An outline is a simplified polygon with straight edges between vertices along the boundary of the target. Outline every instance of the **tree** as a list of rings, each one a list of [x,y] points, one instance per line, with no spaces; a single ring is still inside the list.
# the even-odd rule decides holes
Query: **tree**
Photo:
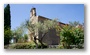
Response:
[[[11,20],[10,9],[10,5],[8,4],[4,9],[4,45],[9,44],[10,39],[11,35]]]
[[[23,24],[23,22],[20,26],[13,30],[12,31],[12,35],[14,39],[15,37],[16,41],[17,43],[20,38],[21,40],[26,30],[22,24]]]
[[[6,29],[10,28],[11,30],[11,18],[10,9],[10,5],[8,4],[4,9],[4,28]]]
[[[38,40],[39,41],[43,49],[44,43],[43,44],[42,40],[48,32],[49,30],[54,29],[55,29],[55,28],[57,24],[57,20],[56,19],[54,20],[46,20],[42,22],[40,22],[33,24],[30,22],[28,21],[30,20],[27,20],[25,25],[31,33],[31,34],[35,35],[32,37],[34,37],[34,41],[36,45],[36,49],[38,47],[38,43],[35,41]],[[38,34],[38,32],[43,34],[41,34],[42,37],[41,38],[37,38]]]
[[[69,22],[69,25],[75,27],[80,24],[78,20],[78,22],[76,21],[72,22]]]

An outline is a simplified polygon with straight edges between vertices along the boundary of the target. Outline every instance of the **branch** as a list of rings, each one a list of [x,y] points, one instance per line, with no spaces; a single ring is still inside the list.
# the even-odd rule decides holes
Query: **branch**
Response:
[[[45,33],[44,34],[43,36],[42,34],[41,42],[44,37],[48,32],[47,32]]]

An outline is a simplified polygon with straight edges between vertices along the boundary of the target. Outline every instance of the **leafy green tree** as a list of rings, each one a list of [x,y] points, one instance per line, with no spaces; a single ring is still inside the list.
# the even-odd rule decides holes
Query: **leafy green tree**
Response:
[[[11,37],[16,39],[16,42],[18,42],[18,40],[22,39],[24,34],[25,34],[25,30],[26,31],[23,25],[21,24],[20,26],[13,30],[12,31],[12,36],[14,37]]]

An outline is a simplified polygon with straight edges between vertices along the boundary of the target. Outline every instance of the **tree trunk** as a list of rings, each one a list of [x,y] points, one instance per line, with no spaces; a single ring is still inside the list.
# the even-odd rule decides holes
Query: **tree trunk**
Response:
[[[38,47],[38,45],[36,41],[37,39],[35,35],[34,38],[34,42],[36,45],[36,50]]]
[[[43,40],[39,40],[39,41],[41,45],[42,50],[44,45],[42,41]]]

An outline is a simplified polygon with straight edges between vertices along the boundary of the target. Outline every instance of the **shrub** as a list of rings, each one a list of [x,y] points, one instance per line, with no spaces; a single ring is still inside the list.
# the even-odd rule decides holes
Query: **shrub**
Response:
[[[17,49],[34,49],[36,47],[34,43],[18,43],[12,48]]]
[[[4,46],[5,49],[36,49],[36,46],[34,42],[30,42],[26,43],[20,43],[12,44]],[[40,42],[38,45],[38,49],[41,49],[42,48]],[[47,45],[44,45],[43,48],[47,48]]]
[[[60,34],[61,42],[63,42],[64,49],[65,48],[71,48],[70,45],[75,45],[80,47],[77,48],[83,48],[84,40],[84,30],[80,28],[77,28],[69,26],[64,26],[63,29],[62,28]]]
[[[60,45],[56,48],[60,49],[64,49],[64,46],[62,45]]]

